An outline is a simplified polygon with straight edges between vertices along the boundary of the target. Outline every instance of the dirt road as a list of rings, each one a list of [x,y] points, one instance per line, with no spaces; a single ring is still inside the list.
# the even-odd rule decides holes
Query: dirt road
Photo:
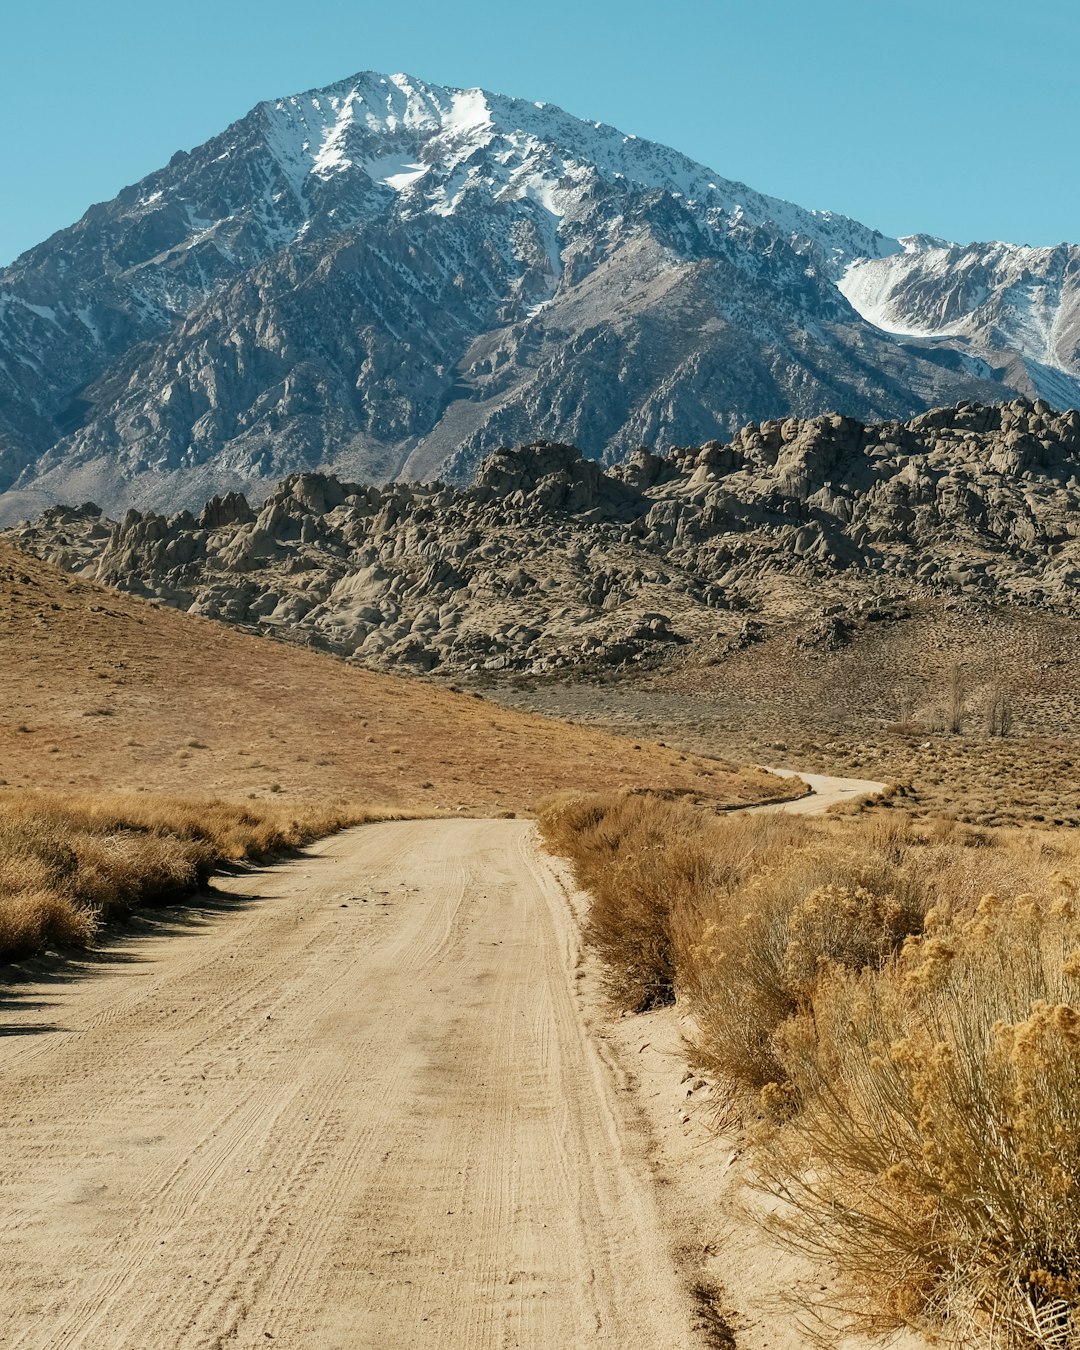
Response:
[[[770,768],[769,772],[781,777],[799,777],[812,789],[808,795],[791,801],[756,807],[746,809],[751,813],[759,813],[780,811],[791,814],[824,815],[832,805],[881,792],[888,786],[883,782],[822,775],[788,769]]]
[[[653,1207],[645,1136],[638,1134],[619,1071],[586,1032],[574,991],[580,956],[566,900],[523,821],[452,820],[371,825],[324,842],[302,860],[224,884],[241,902],[142,922],[147,930],[114,938],[104,955],[3,992],[0,1014],[0,1214],[0,1345],[25,1350],[195,1350],[199,1347],[555,1348],[682,1347],[695,1344],[690,1302],[679,1286]]]

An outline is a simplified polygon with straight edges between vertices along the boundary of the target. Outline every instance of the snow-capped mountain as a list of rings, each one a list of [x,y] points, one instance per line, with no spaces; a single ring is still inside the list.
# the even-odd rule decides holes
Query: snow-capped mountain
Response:
[[[905,251],[882,257],[857,259],[848,265],[838,285],[842,293],[865,319],[893,335],[919,338],[974,353],[1002,372],[1002,379],[1020,388],[1028,388],[1058,407],[1075,407],[1080,395],[1080,249],[1065,243],[1053,248],[1035,248],[999,243],[959,245],[921,235],[899,240]]]
[[[986,245],[971,264],[936,240],[906,246],[843,216],[804,210],[724,179],[675,151],[541,104],[369,72],[323,90],[260,105],[222,134],[99,206],[0,273],[0,517],[10,518],[57,499],[96,497],[103,505],[187,506],[228,487],[255,493],[289,470],[326,466],[354,477],[465,475],[495,445],[544,437],[576,442],[591,455],[616,460],[637,446],[709,440],[753,418],[837,409],[864,418],[905,415],[941,402],[1044,393],[1056,404],[1080,401],[1080,365],[1068,351],[1077,250],[1065,249],[1045,287],[1029,283],[1031,302],[1021,319],[1016,254],[1050,252]],[[963,291],[967,270],[987,294]]]

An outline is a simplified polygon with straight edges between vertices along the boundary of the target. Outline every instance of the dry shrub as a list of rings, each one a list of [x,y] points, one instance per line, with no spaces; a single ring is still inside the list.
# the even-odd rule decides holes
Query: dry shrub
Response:
[[[349,807],[282,808],[131,795],[80,798],[31,792],[0,793],[0,960],[27,955],[51,945],[87,946],[104,919],[137,906],[176,900],[200,888],[216,868],[227,862],[263,861],[342,827],[387,815]]]
[[[8,959],[29,955],[50,944],[77,946],[88,946],[97,931],[97,918],[91,911],[78,905],[62,894],[43,889],[21,891],[10,894],[0,893],[0,952]]]
[[[810,1010],[786,1025],[777,1040],[784,1071],[799,1091],[803,1109],[778,1134],[770,1152],[773,1185],[792,1202],[787,1234],[870,1286],[896,1318],[946,1330],[958,1344],[970,1339],[1005,1346],[1080,1346],[1080,1010],[1080,923],[1069,895],[1052,905],[1027,894],[1007,904],[988,895],[967,922],[945,926],[933,918],[927,932],[880,972],[831,970],[819,982]]]
[[[672,913],[707,884],[712,863],[700,840],[707,817],[696,808],[646,794],[614,793],[595,797],[562,796],[545,802],[538,817],[547,845],[570,858],[578,883],[592,895],[585,935],[603,957],[607,990],[615,1001],[631,1011],[642,1011],[674,1001],[675,959],[672,930]]]
[[[684,906],[675,922],[679,984],[697,1028],[693,1050],[700,1066],[745,1092],[770,1087],[773,1106],[785,1106],[791,1091],[774,1046],[774,1034],[781,1024],[808,1006],[822,968],[835,963],[854,969],[879,965],[910,934],[920,930],[930,894],[917,846],[892,821],[842,837],[796,818],[777,815],[717,823],[709,838],[717,860],[711,886]],[[878,847],[866,847],[869,834]]]
[[[1076,847],[1064,839],[970,830],[954,822],[914,825],[907,817],[809,821],[780,815],[720,819],[682,804],[613,796],[556,803],[544,817],[548,841],[573,859],[579,880],[594,893],[589,931],[609,966],[609,984],[629,1006],[648,1006],[656,991],[677,991],[696,1025],[695,1056],[772,1117],[760,1154],[769,1186],[784,1203],[774,1221],[788,1240],[848,1275],[855,1310],[871,1324],[914,1323],[957,1345],[1080,1350],[1080,921],[1076,906]],[[1005,903],[985,893],[988,886],[1017,898]]]

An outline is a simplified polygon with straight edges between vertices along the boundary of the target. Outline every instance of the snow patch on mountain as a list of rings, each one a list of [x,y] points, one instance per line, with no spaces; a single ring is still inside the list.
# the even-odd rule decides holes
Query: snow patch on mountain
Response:
[[[911,273],[903,268],[903,261],[913,256],[925,259],[925,250],[913,251],[897,255],[895,266],[892,259],[856,259],[849,263],[837,283],[840,292],[863,319],[890,335],[910,337],[941,337],[951,335],[958,331],[956,326],[938,322],[920,323],[904,308],[899,281]],[[924,275],[933,274],[934,268],[932,263],[922,271]]]
[[[389,187],[396,192],[403,192],[410,188],[430,170],[430,165],[415,162],[413,158],[403,158],[399,153],[367,159],[363,164],[364,170],[373,181]]]
[[[884,259],[853,259],[838,282],[838,288],[861,317],[883,331],[899,337],[960,341],[967,350],[999,366],[1006,360],[1020,360],[1038,394],[1058,406],[1074,405],[1080,397],[1080,249],[1070,245],[1042,248],[996,243],[961,246],[919,236],[917,246],[904,239],[905,252]]]
[[[1006,244],[924,247],[883,259],[858,259],[849,263],[837,287],[861,316],[889,333],[940,337],[969,334],[974,321],[991,321],[1003,338],[1018,340],[1026,354],[1051,366],[1068,369],[1056,347],[1063,318],[1062,299],[1067,291],[1077,292],[1080,251],[1063,246],[1060,250]],[[1072,266],[1062,269],[1062,248],[1077,255]]]
[[[325,129],[318,150],[312,162],[311,172],[323,177],[352,168],[352,162],[347,153],[348,132],[353,122],[357,97],[354,92],[334,108],[335,118]]]
[[[598,122],[583,122],[551,104],[531,103],[478,89],[458,90],[424,83],[402,74],[385,76],[366,71],[327,90],[318,90],[263,105],[268,127],[267,142],[296,198],[306,203],[310,176],[325,180],[358,168],[399,193],[414,186],[423,163],[443,182],[431,185],[425,210],[444,217],[461,208],[470,187],[483,186],[497,199],[531,197],[557,216],[567,214],[567,202],[556,195],[569,177],[578,192],[589,178],[665,193],[701,208],[716,230],[767,227],[804,246],[819,245],[826,268],[838,275],[853,257],[885,257],[900,250],[902,244],[843,216],[804,209],[730,181],[676,151]],[[395,153],[402,168],[392,173],[372,173],[371,166],[392,162]],[[399,148],[375,151],[373,143],[390,142]]]
[[[442,122],[443,130],[451,133],[466,134],[478,129],[490,127],[493,121],[492,112],[485,93],[480,88],[464,91],[452,91],[449,112],[443,115]],[[397,77],[407,82],[407,77]]]

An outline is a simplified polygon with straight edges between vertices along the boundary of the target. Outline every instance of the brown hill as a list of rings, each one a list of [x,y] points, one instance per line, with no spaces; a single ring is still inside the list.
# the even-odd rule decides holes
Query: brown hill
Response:
[[[553,790],[624,785],[675,789],[733,803],[786,794],[786,785],[764,773],[495,706],[474,697],[353,668],[332,657],[248,636],[76,578],[4,544],[0,544],[0,774],[7,786],[96,791],[129,788],[188,795],[337,797],[432,810],[526,808]]]
[[[918,814],[951,815],[974,825],[1080,826],[1080,626],[1077,619],[1025,608],[915,599],[901,610],[883,611],[856,607],[844,615],[819,611],[816,620],[760,625],[756,638],[742,647],[687,648],[685,659],[658,670],[612,681],[492,682],[485,692],[520,710],[573,719],[619,734],[633,726],[635,733],[660,738],[689,752],[701,750],[814,772],[903,783],[906,790],[893,804]]]

